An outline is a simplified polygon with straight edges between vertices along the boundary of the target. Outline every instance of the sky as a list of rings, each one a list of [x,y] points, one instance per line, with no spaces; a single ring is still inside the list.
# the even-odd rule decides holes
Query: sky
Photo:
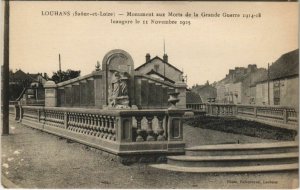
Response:
[[[77,2],[64,1],[58,2],[48,1],[36,2],[12,1],[10,16],[10,70],[21,69],[28,73],[47,72],[51,77],[53,72],[58,70],[58,54],[61,54],[62,70],[72,69],[81,71],[81,75],[89,74],[94,70],[97,60],[101,63],[105,54],[113,49],[123,49],[131,55],[134,61],[135,68],[144,63],[146,53],[150,53],[151,57],[158,56],[162,57],[164,52],[164,40],[165,42],[165,50],[169,57],[169,62],[189,76],[187,80],[189,87],[197,83],[202,84],[208,81],[218,81],[225,77],[229,69],[236,67],[245,67],[249,64],[255,64],[259,67],[267,67],[267,64],[275,61],[283,54],[298,48],[298,3],[258,2],[145,2]],[[200,17],[196,18],[176,17],[152,18],[157,20],[164,20],[191,21],[191,25],[139,24],[127,25],[111,24],[109,19],[120,20],[146,20],[151,18],[139,17],[129,17],[125,16],[128,11],[134,12],[175,13],[220,13],[221,17]],[[108,12],[115,13],[115,17],[95,16],[43,16],[42,14],[51,11],[69,11],[72,15],[73,11],[95,12]],[[256,14],[260,13],[261,17],[250,19],[231,17],[223,17],[222,13],[231,14]]]

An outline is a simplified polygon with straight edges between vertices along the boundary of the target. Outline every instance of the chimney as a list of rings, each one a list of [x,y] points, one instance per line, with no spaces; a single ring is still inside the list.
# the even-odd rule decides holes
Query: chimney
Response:
[[[251,64],[253,65],[249,64],[247,69],[247,73],[256,71],[257,69],[257,65],[255,64]]]
[[[44,77],[47,81],[48,77],[47,73],[44,73]]]
[[[148,52],[146,55],[146,62],[149,62],[151,58],[150,54]]]
[[[166,62],[168,62],[168,55],[166,54],[163,55],[163,60]]]

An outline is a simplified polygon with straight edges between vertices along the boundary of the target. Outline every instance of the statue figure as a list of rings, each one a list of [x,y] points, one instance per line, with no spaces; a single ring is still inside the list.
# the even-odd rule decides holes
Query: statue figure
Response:
[[[125,73],[121,73],[117,71],[114,71],[111,81],[111,94],[109,98],[111,107],[123,108],[125,107],[126,109],[129,105],[128,88],[127,81],[128,83],[128,78]]]
[[[111,102],[110,103],[111,106],[115,106],[116,104],[116,99],[119,95],[120,91],[120,75],[118,71],[115,71],[113,74],[111,82],[112,86],[112,90],[110,98]]]
[[[120,88],[121,90],[119,95],[122,96],[128,96],[128,87],[127,85],[128,77],[125,76],[125,73],[123,73],[121,74],[120,83]]]

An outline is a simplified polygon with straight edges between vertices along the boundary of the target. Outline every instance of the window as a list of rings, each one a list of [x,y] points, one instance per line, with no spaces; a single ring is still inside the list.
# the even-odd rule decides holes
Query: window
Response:
[[[159,65],[157,64],[155,66],[154,64],[154,69],[157,73],[159,69]]]

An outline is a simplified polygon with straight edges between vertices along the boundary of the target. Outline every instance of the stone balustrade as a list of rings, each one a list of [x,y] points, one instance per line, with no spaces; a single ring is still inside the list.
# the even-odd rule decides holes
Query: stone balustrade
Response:
[[[73,140],[119,156],[138,155],[150,154],[155,155],[180,154],[184,153],[184,149],[182,123],[182,118],[184,110],[177,109],[173,110],[163,109],[141,110],[93,109],[73,108],[51,107],[29,106],[21,106],[18,110],[20,113],[20,121],[24,124],[37,129]],[[11,105],[11,113],[13,109]]]
[[[186,106],[188,109],[196,110],[201,111],[206,111],[206,104],[204,103],[187,103]]]
[[[234,116],[239,118],[244,119],[252,120],[280,127],[294,129],[298,129],[298,114],[294,108],[285,107],[279,106],[268,106],[246,105],[224,104],[210,103],[212,104],[206,104],[206,110],[208,115],[221,116]]]

